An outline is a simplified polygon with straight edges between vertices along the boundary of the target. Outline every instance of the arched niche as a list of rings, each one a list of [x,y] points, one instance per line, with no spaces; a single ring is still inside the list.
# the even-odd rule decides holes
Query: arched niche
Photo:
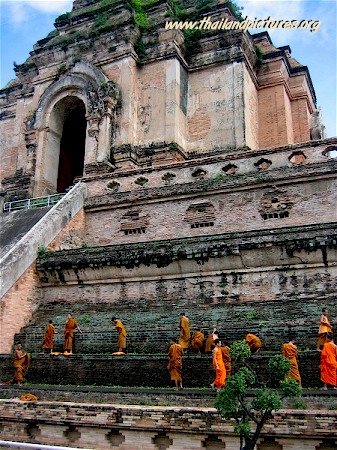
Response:
[[[36,111],[34,123],[31,127],[36,130],[37,141],[34,196],[44,195],[63,190],[72,183],[73,179],[83,175],[87,167],[94,166],[105,161],[110,150],[111,138],[111,123],[115,118],[115,112],[118,96],[118,91],[114,83],[108,80],[101,71],[87,63],[78,62],[69,72],[49,86],[41,97]]]

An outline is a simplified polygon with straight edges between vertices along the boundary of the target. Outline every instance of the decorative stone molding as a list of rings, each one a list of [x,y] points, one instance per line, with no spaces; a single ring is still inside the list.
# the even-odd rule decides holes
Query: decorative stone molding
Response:
[[[141,234],[145,233],[149,223],[149,219],[148,215],[142,215],[140,211],[136,210],[132,210],[124,214],[121,219],[121,226],[120,230],[124,232],[125,235],[137,234]]]
[[[261,215],[264,220],[276,218],[280,218],[280,219],[288,217],[291,209],[294,203],[288,194],[286,190],[278,187],[271,187],[263,196],[260,206],[259,211]]]
[[[191,226],[191,228],[197,228],[213,226],[216,219],[216,212],[214,207],[212,203],[208,202],[203,202],[205,203],[200,203],[191,205],[187,210],[185,215],[185,219]]]

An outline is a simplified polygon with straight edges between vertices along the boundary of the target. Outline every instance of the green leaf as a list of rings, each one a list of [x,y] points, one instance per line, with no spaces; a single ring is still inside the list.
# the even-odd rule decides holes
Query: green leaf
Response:
[[[284,397],[298,397],[302,395],[302,389],[297,382],[293,379],[285,379],[287,380],[282,380],[280,383],[280,390],[282,393]]]
[[[281,408],[282,404],[281,399],[279,394],[276,390],[272,389],[262,389],[257,392],[256,396],[252,402],[252,408],[260,412],[277,410]]]
[[[280,353],[279,355],[275,355],[271,357],[268,363],[268,368],[270,375],[273,379],[280,380],[284,379],[285,376],[289,374],[291,368],[291,364],[289,360],[282,355]]]

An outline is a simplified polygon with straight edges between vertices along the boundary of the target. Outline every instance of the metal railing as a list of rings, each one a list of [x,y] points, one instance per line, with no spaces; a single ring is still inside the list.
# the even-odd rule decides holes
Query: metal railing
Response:
[[[58,193],[42,197],[30,198],[28,199],[4,202],[3,212],[10,212],[15,210],[28,209],[40,207],[47,207],[55,205],[66,193]]]

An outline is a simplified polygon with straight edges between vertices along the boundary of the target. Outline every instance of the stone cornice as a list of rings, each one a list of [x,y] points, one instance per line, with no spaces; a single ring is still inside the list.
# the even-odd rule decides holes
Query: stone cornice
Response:
[[[187,259],[194,259],[198,261],[206,261],[210,258],[215,258],[238,254],[241,249],[253,249],[272,245],[284,247],[290,258],[295,251],[305,250],[311,252],[328,247],[337,249],[337,223],[326,224],[255,231],[206,236],[191,237],[176,239],[136,243],[130,243],[111,246],[73,249],[51,252],[47,252],[45,256],[37,260],[37,268],[40,272],[56,270],[60,271],[72,269],[76,270],[91,267],[97,268],[107,266],[125,267],[129,268],[138,267],[142,264],[148,266],[152,264],[158,267],[165,267],[172,262]]]
[[[235,189],[245,190],[247,189],[251,190],[254,185],[257,186],[273,184],[299,183],[304,182],[309,175],[311,180],[324,177],[335,176],[337,168],[337,161],[331,160],[329,165],[326,163],[299,165],[291,167],[283,167],[272,170],[260,171],[239,175],[232,175],[220,180],[214,179],[193,182],[191,183],[177,184],[152,188],[143,188],[136,190],[123,192],[113,193],[103,196],[90,197],[86,201],[84,209],[89,210],[115,207],[121,204],[158,200],[163,201],[170,200],[174,197],[199,195],[206,193],[213,193],[222,192]]]

